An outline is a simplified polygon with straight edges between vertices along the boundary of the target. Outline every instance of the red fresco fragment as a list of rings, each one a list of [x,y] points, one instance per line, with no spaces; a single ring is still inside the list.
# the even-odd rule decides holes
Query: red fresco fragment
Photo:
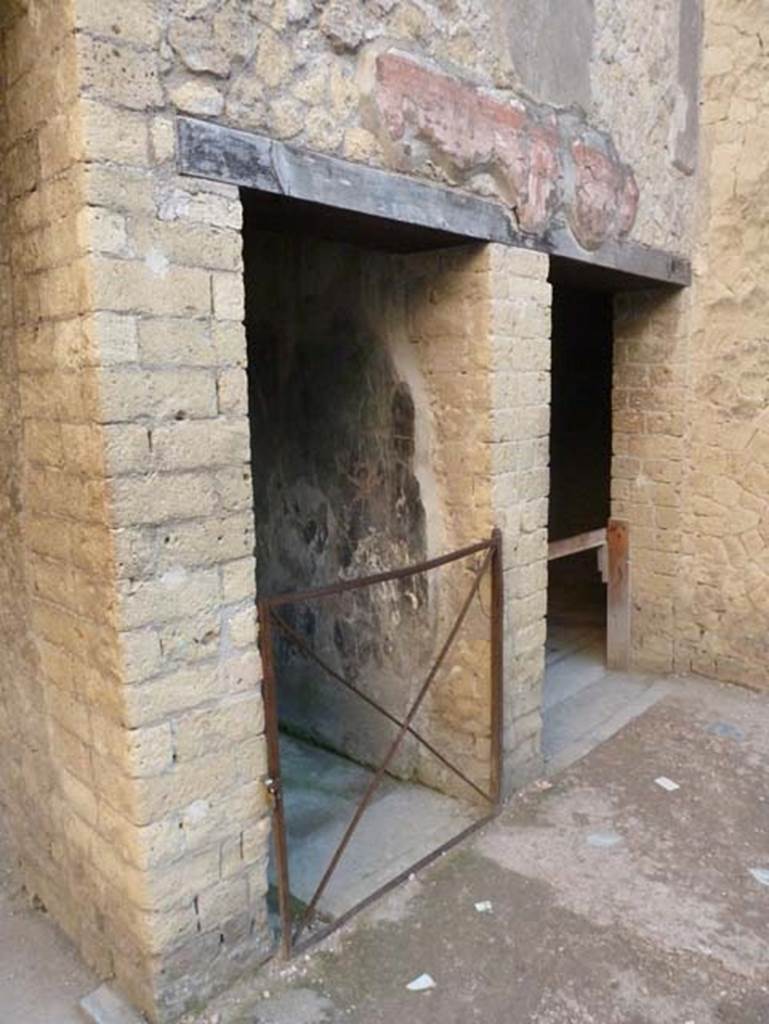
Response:
[[[377,56],[374,100],[382,129],[400,150],[401,160],[415,168],[425,157],[449,169],[460,180],[483,174],[491,176],[504,200],[513,208],[521,230],[543,234],[562,210],[578,241],[587,248],[596,248],[605,240],[628,232],[634,221],[638,204],[638,190],[631,170],[619,161],[608,142],[601,148],[580,138],[573,140],[573,127],[561,131],[555,111],[510,99],[499,99],[476,86],[423,63],[404,53],[388,52]]]

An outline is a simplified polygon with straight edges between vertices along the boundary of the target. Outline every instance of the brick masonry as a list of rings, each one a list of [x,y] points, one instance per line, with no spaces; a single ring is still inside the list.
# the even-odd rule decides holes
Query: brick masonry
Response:
[[[121,6],[108,26],[99,20],[103,9],[83,3],[60,10],[60,44],[68,58],[45,66],[69,77],[67,92],[35,66],[8,64],[11,182],[13,323],[7,337],[19,362],[8,408],[18,404],[22,450],[9,451],[8,467],[24,466],[20,517],[9,539],[31,604],[9,609],[30,627],[29,668],[40,680],[44,718],[18,739],[21,755],[36,747],[36,734],[51,736],[39,803],[53,852],[41,871],[36,864],[40,844],[19,836],[27,878],[100,973],[115,976],[122,989],[154,1019],[170,1019],[266,954],[265,896],[268,829],[264,789],[265,754],[255,635],[252,489],[248,438],[240,204],[236,190],[175,177],[172,111],[145,57],[126,40],[140,28],[152,38],[152,17],[134,23]],[[531,338],[546,339],[546,261],[523,255],[522,283],[512,296],[503,256],[491,246],[469,278],[445,262],[427,294],[431,323],[427,348],[442,339],[454,301],[462,308],[457,360],[469,360],[478,383],[474,402],[455,394],[475,431],[483,414],[482,453],[470,493],[466,491],[461,444],[444,443],[443,470],[456,543],[489,532],[499,503],[519,471],[544,515],[544,448],[524,453],[528,427],[512,408],[517,392],[513,379],[493,398],[488,373],[514,341],[507,315],[523,315]],[[511,522],[510,564],[526,565],[526,582],[512,584],[517,616],[509,657],[526,663],[525,686],[535,688],[539,680],[536,641],[545,603],[528,600],[542,582],[543,524],[522,506]],[[506,724],[522,772],[535,761],[538,719],[531,696],[519,714],[517,695]],[[17,21],[5,52],[29,60],[40,44],[40,21]],[[534,370],[524,383],[538,432],[546,429],[546,383]],[[426,362],[455,393],[451,369],[438,352]],[[480,728],[466,754],[484,764],[489,740]],[[21,782],[10,778],[8,802],[23,800]],[[529,286],[539,302],[530,316],[523,307]],[[493,495],[489,482],[493,454],[500,478]],[[32,171],[20,175],[19,154],[33,160]],[[14,733],[24,713],[16,709],[6,727]],[[105,29],[115,33],[111,50],[100,44]],[[40,107],[22,103],[32,86]]]
[[[10,816],[29,887],[73,936],[88,960],[104,973],[113,972],[116,944],[103,942],[106,919],[121,936],[121,949],[128,958],[137,955],[133,936],[121,930],[111,910],[119,904],[120,882],[95,868],[98,846],[105,843],[99,825],[101,780],[120,766],[122,750],[101,749],[97,766],[93,735],[117,713],[116,692],[119,664],[111,542],[108,528],[92,324],[88,317],[87,284],[80,227],[83,205],[82,173],[77,163],[78,133],[76,51],[69,5],[50,4],[35,23],[28,17],[16,21],[4,40],[2,181],[3,301],[3,528],[2,532],[3,714],[3,805]]]
[[[12,820],[28,886],[73,937],[91,966],[118,983],[151,1017],[175,1016],[186,1004],[262,957],[266,949],[264,743],[255,630],[252,492],[250,482],[239,199],[233,189],[192,187],[172,182],[172,120],[145,111],[162,97],[138,60],[127,83],[97,38],[74,32],[75,18],[89,18],[89,6],[44,3],[13,24],[4,40],[3,306],[5,451],[3,624],[11,645],[3,667],[4,805]],[[152,33],[145,9],[133,26]],[[190,972],[205,974],[191,993]],[[120,32],[125,12],[109,24]]]
[[[428,505],[429,520],[442,519],[442,529],[432,528],[434,552],[487,536],[495,525],[502,529],[504,546],[506,683],[504,712],[505,782],[508,791],[534,774],[539,766],[540,692],[543,671],[546,592],[550,330],[550,292],[547,257],[490,244],[482,249],[413,256],[406,259],[410,289],[410,320],[413,346],[427,404],[417,422],[429,446],[429,461],[440,497],[438,517]],[[463,762],[480,776],[488,757],[488,710],[483,696],[488,678],[489,650],[482,618],[470,625],[470,636],[483,639],[459,650],[462,674],[478,681],[481,697],[444,738],[450,749],[456,742],[456,730],[475,736],[475,748],[461,750]],[[468,693],[455,693],[455,702],[469,704]],[[408,380],[412,376],[402,362],[400,368]]]

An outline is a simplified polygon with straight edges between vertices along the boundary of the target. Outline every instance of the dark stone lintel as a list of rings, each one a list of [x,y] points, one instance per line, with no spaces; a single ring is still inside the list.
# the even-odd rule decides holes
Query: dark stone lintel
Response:
[[[357,236],[361,237],[361,218],[371,218],[370,237],[384,248],[407,251],[478,242],[494,242],[546,253],[553,257],[553,275],[577,281],[582,274],[593,286],[614,291],[659,285],[687,286],[691,281],[690,261],[665,251],[626,241],[607,242],[594,252],[583,250],[565,229],[542,238],[526,235],[516,229],[511,215],[503,204],[454,189],[419,181],[406,176],[314,153],[259,135],[192,118],[180,117],[177,121],[178,148],[177,165],[181,174],[238,185],[296,202],[282,204],[281,210],[301,209],[301,221],[311,228],[314,222],[328,232],[336,211],[350,224],[350,214],[358,215]],[[275,203],[267,210],[276,215]]]

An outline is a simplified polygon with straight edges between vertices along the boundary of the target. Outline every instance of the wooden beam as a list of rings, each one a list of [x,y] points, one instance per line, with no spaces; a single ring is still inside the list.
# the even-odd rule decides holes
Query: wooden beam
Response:
[[[588,550],[600,548],[607,543],[607,529],[597,529],[549,543],[548,548],[548,561],[552,561]]]
[[[177,118],[177,167],[181,174],[233,184],[338,209],[431,230],[469,242],[494,242],[541,252],[590,270],[610,291],[661,285],[686,286],[692,281],[689,262],[667,252],[626,241],[610,241],[594,252],[582,250],[564,228],[536,237],[518,231],[510,211],[504,205],[455,188],[442,187],[399,174],[308,151],[263,136],[188,117]]]
[[[607,667],[612,669],[628,670],[630,657],[630,635],[631,613],[629,541],[629,527],[626,522],[618,520],[610,520],[606,531],[608,555],[607,612]]]

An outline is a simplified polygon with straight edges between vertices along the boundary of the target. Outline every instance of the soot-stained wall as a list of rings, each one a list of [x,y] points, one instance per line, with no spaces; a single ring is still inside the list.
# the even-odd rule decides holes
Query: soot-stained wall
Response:
[[[398,332],[405,329],[405,290],[393,258],[354,247],[253,229],[246,213],[245,248],[249,374],[259,593],[267,595],[309,588],[416,562],[426,556],[425,512],[414,467],[415,409],[410,389],[397,373],[389,350]],[[337,597],[283,608],[281,615],[331,667],[397,714],[404,713],[432,646],[426,578],[414,577]],[[380,759],[395,731],[392,725],[343,688],[284,639],[276,639],[281,726],[370,764]],[[401,774],[411,775],[416,770],[416,751],[407,745],[397,765]]]

